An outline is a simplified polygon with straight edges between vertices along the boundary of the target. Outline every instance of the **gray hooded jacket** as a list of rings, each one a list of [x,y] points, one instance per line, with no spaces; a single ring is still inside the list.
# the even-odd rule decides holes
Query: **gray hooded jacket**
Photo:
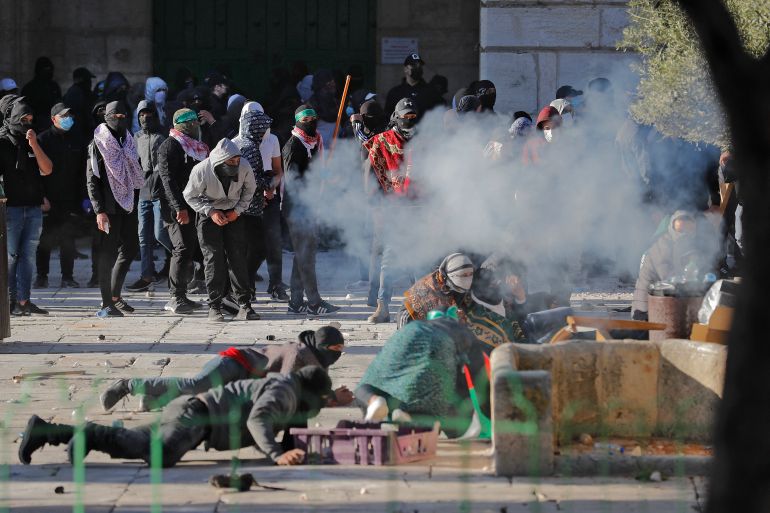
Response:
[[[225,211],[233,209],[240,215],[248,208],[256,189],[256,183],[251,167],[245,158],[241,159],[237,177],[233,180],[226,194],[223,187],[215,172],[215,167],[233,157],[241,155],[240,150],[230,139],[221,139],[206,159],[198,164],[192,169],[188,183],[183,192],[183,196],[187,202],[197,213],[208,216],[213,209]]]

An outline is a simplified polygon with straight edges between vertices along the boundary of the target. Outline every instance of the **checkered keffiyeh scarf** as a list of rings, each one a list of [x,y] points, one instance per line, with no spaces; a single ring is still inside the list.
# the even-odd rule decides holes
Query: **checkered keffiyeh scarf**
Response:
[[[109,185],[116,201],[125,211],[132,212],[134,207],[134,190],[142,187],[144,183],[144,176],[139,160],[135,142],[131,134],[127,131],[122,146],[109,130],[106,124],[100,124],[94,132],[94,144],[103,158]],[[95,175],[99,178],[99,167],[96,162],[92,161],[92,168]],[[95,161],[96,156],[91,156]]]

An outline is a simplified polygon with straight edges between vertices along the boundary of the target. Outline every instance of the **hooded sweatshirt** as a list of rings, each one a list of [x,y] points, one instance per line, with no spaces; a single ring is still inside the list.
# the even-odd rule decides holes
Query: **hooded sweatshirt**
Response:
[[[247,112],[241,123],[238,141],[233,141],[239,148],[243,157],[248,160],[253,172],[257,188],[250,205],[245,214],[253,216],[261,216],[265,206],[264,191],[270,187],[273,176],[272,171],[264,172],[263,167],[263,157],[261,153],[261,147],[264,136],[272,123],[272,119],[262,112]]]
[[[136,133],[141,129],[138,118],[139,111],[144,107],[140,106],[145,102],[151,103],[155,106],[158,118],[159,124],[162,128],[167,129],[171,127],[171,121],[166,113],[166,108],[167,99],[163,98],[163,103],[157,101],[161,98],[156,98],[156,94],[159,89],[166,88],[166,97],[168,92],[168,87],[165,81],[158,77],[149,77],[145,83],[144,101],[138,105],[135,113],[131,132]]]
[[[208,217],[213,209],[225,211],[233,209],[240,215],[247,209],[256,190],[256,183],[250,166],[245,158],[241,158],[237,176],[232,181],[226,193],[216,173],[215,168],[230,158],[241,155],[240,150],[230,139],[221,139],[211,152],[209,157],[195,166],[192,170],[189,181],[183,192],[184,197],[188,204],[198,213]]]
[[[58,83],[53,80],[53,62],[47,57],[41,57],[36,60],[34,78],[23,87],[22,94],[34,112],[34,122],[36,132],[40,133],[45,129],[52,125],[50,113],[52,107],[62,99],[61,89]]]
[[[158,149],[167,137],[165,131],[162,131],[157,119],[155,119],[153,125],[149,127],[139,129],[135,134],[135,138],[138,154],[144,175],[144,184],[140,191],[140,200],[153,200],[153,192],[156,188],[159,175],[157,171],[158,153]],[[152,103],[143,99],[139,104],[137,108],[136,114],[137,123],[140,111],[154,107]]]
[[[25,137],[26,127],[20,121],[22,117],[32,113],[32,108],[20,99],[13,103],[0,131],[0,173],[3,177],[3,183],[8,207],[25,206],[38,206],[42,204],[43,196],[43,183],[37,161]]]

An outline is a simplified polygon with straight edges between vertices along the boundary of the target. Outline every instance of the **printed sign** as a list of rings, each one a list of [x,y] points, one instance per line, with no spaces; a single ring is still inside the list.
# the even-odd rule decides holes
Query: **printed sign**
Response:
[[[411,54],[418,53],[418,46],[419,40],[416,38],[401,38],[396,37],[392,38],[382,38],[381,47],[381,64],[403,64],[405,59]]]

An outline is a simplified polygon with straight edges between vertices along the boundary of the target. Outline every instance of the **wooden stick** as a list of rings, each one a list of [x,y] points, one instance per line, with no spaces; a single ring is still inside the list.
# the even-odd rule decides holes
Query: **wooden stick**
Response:
[[[342,116],[345,111],[345,107],[350,83],[351,79],[351,75],[347,75],[344,87],[339,109],[330,150],[327,162],[331,160],[336,144],[340,127],[341,126]]]
[[[72,371],[62,371],[40,372],[36,372],[17,375],[12,378],[14,382],[18,382],[27,379],[40,378],[60,376],[75,375],[85,375],[87,371],[83,370],[74,370]]]

